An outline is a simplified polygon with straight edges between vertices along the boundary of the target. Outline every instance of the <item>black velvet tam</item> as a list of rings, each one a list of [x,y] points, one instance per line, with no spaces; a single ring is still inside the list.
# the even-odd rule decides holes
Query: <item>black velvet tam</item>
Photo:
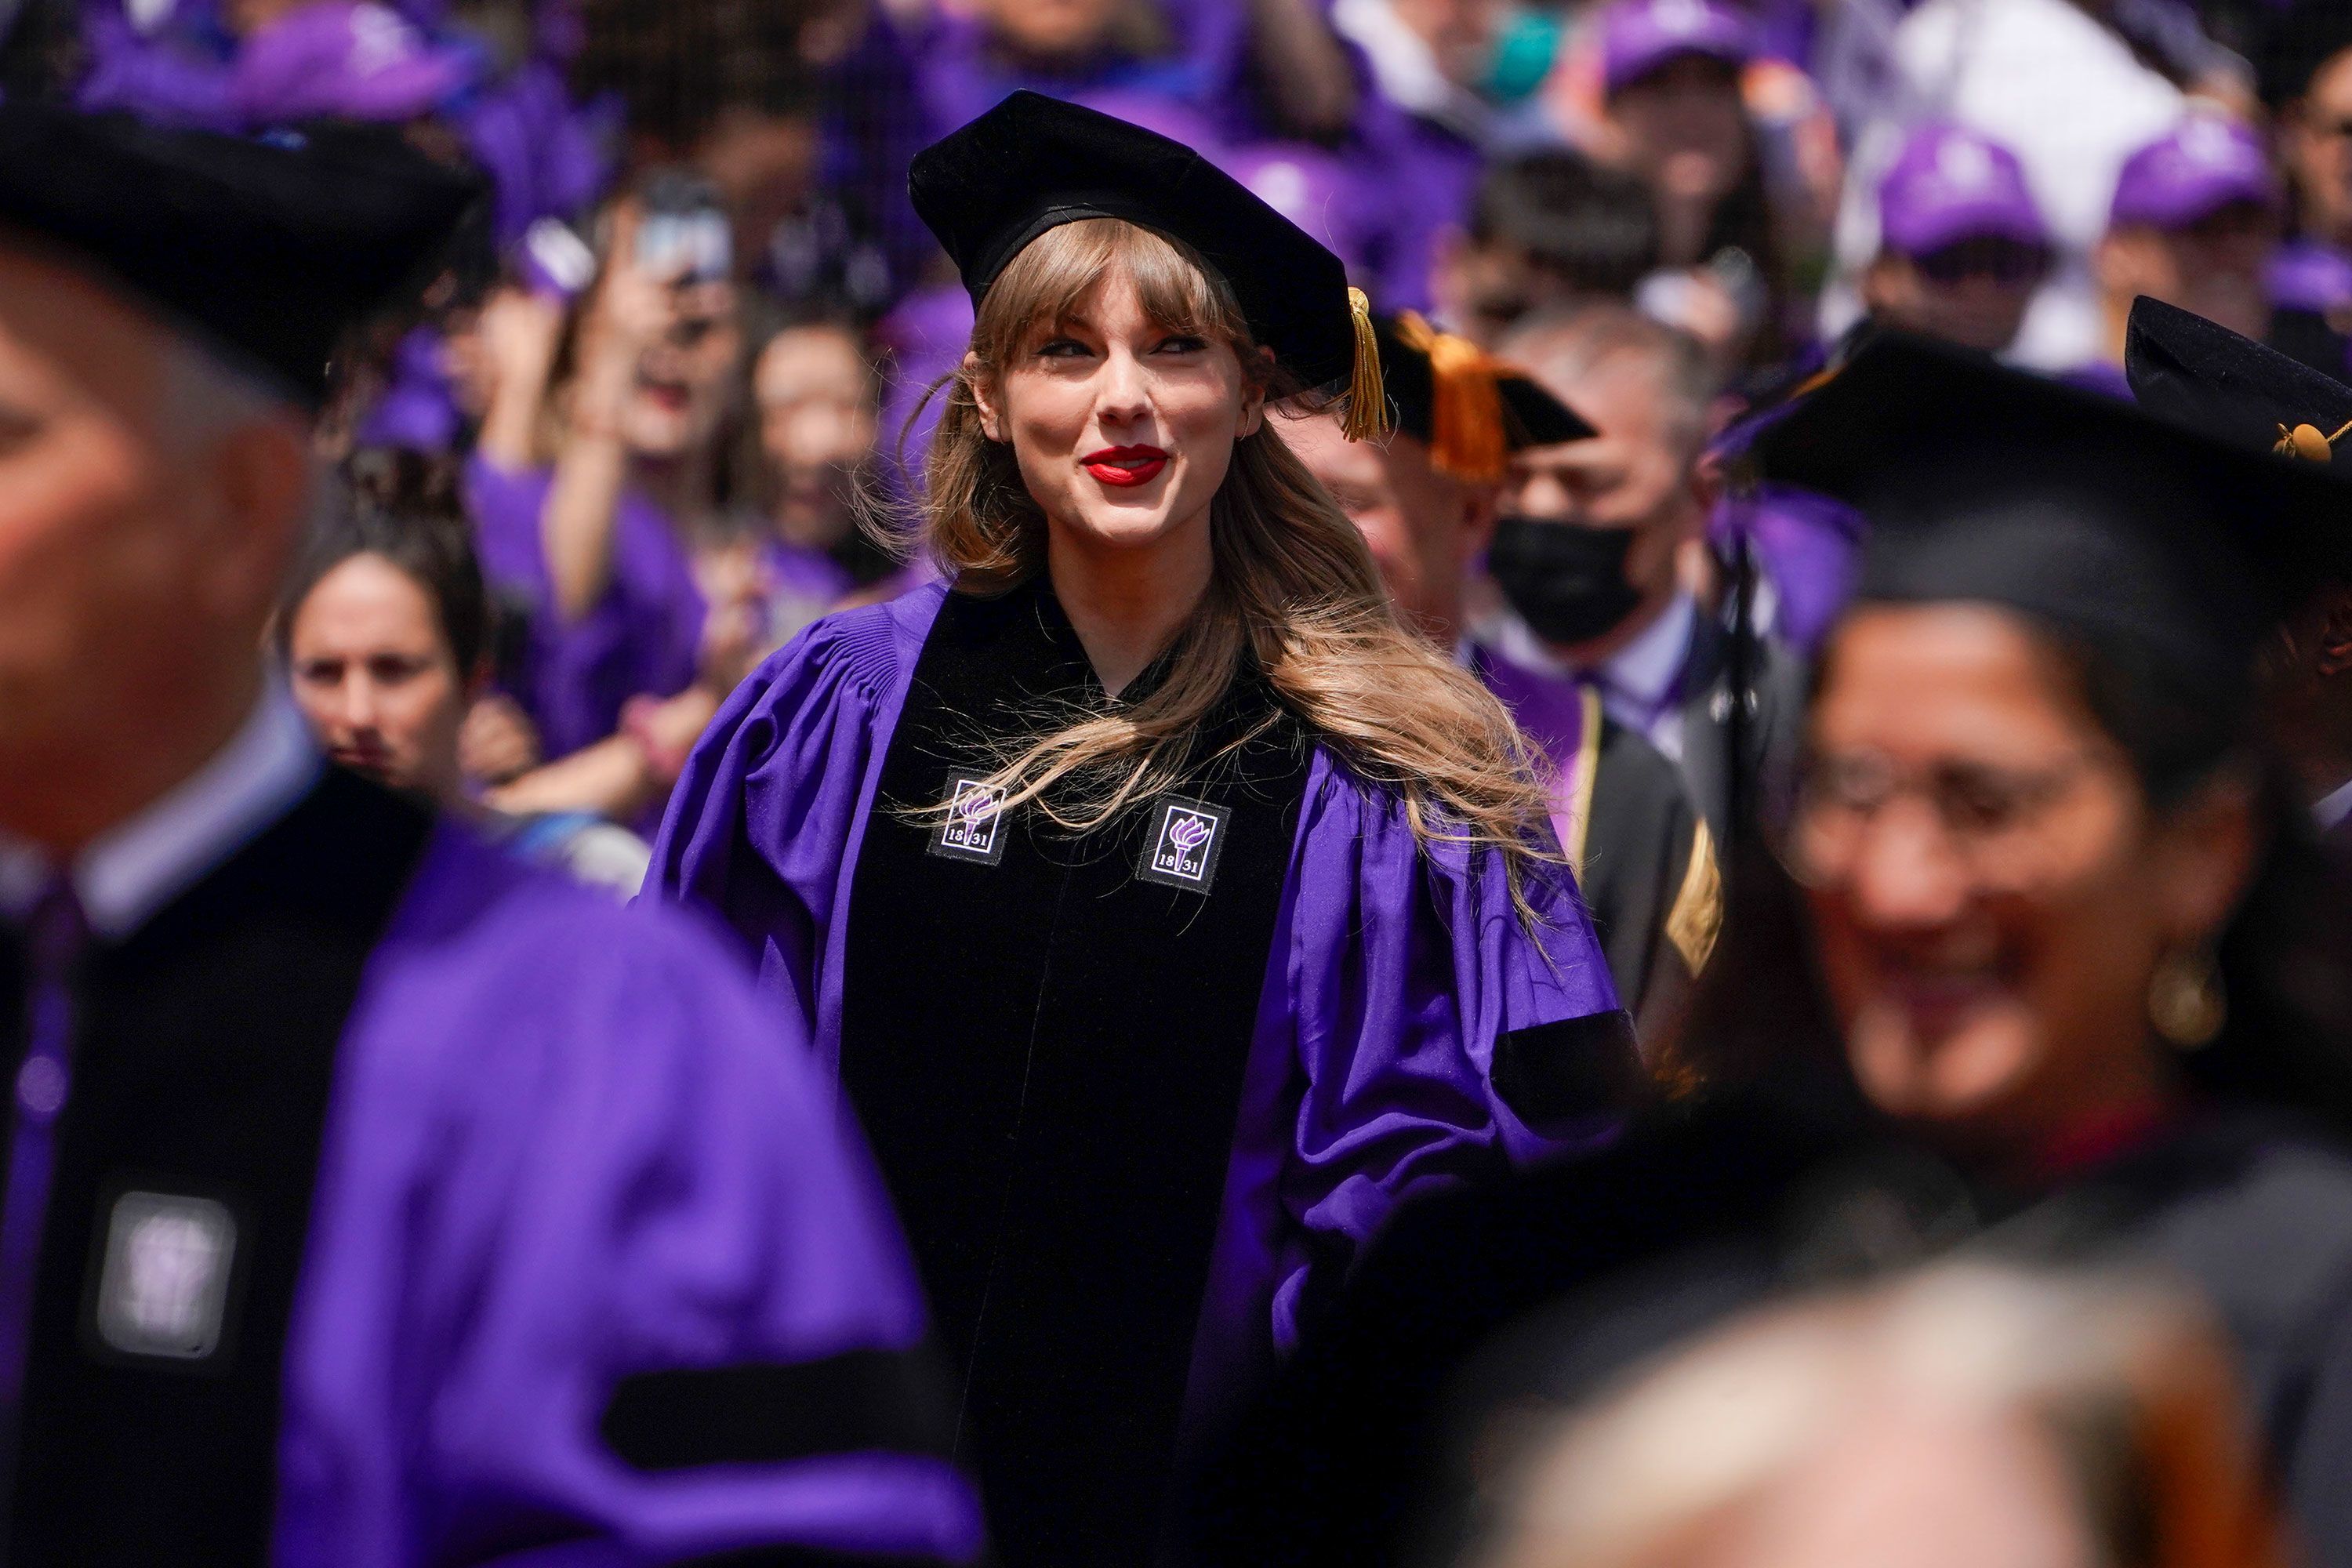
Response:
[[[2254,641],[2317,583],[2342,575],[2352,550],[2352,486],[2321,465],[2278,457],[2156,418],[2133,405],[2000,365],[1985,356],[1889,331],[1759,438],[1754,454],[1765,478],[1824,492],[1859,508],[1872,522],[1859,595],[1878,601],[1975,600],[2011,607],[2098,641],[2123,640],[2146,651],[2193,687],[2220,692],[2242,679]]]
[[[1591,438],[1596,433],[1588,422],[1518,369],[1489,358],[1464,339],[1435,331],[1414,312],[1372,317],[1385,387],[1396,430],[1433,447],[1476,445],[1474,433],[1448,428],[1458,423],[1476,423],[1499,429],[1499,451],[1507,452]]]
[[[1357,345],[1344,268],[1337,257],[1194,149],[1111,116],[1024,90],[917,154],[909,173],[912,204],[956,263],[976,306],[1008,263],[1038,236],[1062,224],[1104,216],[1127,220],[1181,242],[1205,259],[1231,285],[1254,335],[1307,388],[1349,379]]]
[[[2313,461],[2330,459],[2346,443],[2326,441],[2352,425],[2352,388],[2273,349],[2181,309],[2143,296],[2135,301],[2127,327],[2126,371],[2140,405],[2158,416],[2247,447],[2271,451],[2284,442]],[[2352,472],[2352,458],[2338,465]]]
[[[121,291],[305,406],[317,407],[326,396],[328,363],[342,333],[407,288],[421,288],[447,240],[486,188],[477,176],[436,163],[386,127],[328,126],[268,142],[151,127],[124,115],[91,116],[53,107],[0,103],[0,243],[45,252]]]

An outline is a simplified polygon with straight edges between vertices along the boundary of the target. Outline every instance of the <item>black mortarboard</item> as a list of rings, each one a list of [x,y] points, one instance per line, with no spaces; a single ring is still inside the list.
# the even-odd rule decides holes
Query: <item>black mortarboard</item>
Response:
[[[2352,431],[2352,388],[2294,359],[2187,310],[2144,296],[2135,300],[2127,323],[2126,372],[2139,405],[2157,416],[2237,444],[2322,463],[2332,461],[2338,438]]]
[[[1255,336],[1307,388],[1350,383],[1349,433],[1369,433],[1381,405],[1376,385],[1360,379],[1378,371],[1363,296],[1349,288],[1339,258],[1192,147],[1098,111],[1023,90],[917,154],[908,182],[914,206],[955,262],[976,306],[1010,260],[1036,237],[1058,225],[1095,217],[1118,217],[1180,241],[1213,267],[1232,289]]]
[[[0,236],[41,250],[121,289],[237,364],[265,375],[294,402],[314,408],[325,399],[328,363],[341,334],[406,286],[420,286],[441,247],[484,189],[477,176],[439,164],[385,127],[332,125],[268,142],[151,127],[124,115],[89,115],[48,106],[0,103]]]
[[[1975,600],[2011,607],[2099,642],[2125,641],[2157,660],[2187,690],[2226,694],[2244,680],[2255,641],[2319,581],[2341,572],[2351,538],[2352,488],[2318,465],[2283,458],[2158,419],[2129,404],[1997,364],[1989,357],[1888,331],[1758,438],[1753,455],[1764,477],[1824,492],[1856,506],[1872,523],[1858,595],[1879,601]]]
[[[1387,395],[1397,430],[1427,445],[1436,468],[1471,482],[1500,479],[1512,451],[1591,438],[1593,427],[1521,370],[1492,358],[1465,338],[1436,331],[1416,312],[1373,317]]]

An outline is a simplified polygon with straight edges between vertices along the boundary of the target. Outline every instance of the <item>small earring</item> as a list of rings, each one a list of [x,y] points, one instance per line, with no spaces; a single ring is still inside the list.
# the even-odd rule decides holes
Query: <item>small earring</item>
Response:
[[[2150,1019],[2158,1034],[2180,1051],[2195,1051],[2210,1043],[2221,1032],[2227,1016],[2226,996],[2220,968],[2209,949],[2183,949],[2166,956],[2158,965],[2148,986],[2147,1007]]]

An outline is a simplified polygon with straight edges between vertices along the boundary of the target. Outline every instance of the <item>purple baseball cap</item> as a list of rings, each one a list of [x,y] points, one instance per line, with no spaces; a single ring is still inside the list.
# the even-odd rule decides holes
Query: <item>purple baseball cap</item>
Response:
[[[1925,256],[1960,241],[1988,237],[2010,238],[2024,245],[2046,247],[2051,241],[2047,226],[2029,190],[2020,161],[2008,148],[1974,132],[1939,123],[1913,132],[1879,186],[1882,240],[1885,248],[1907,257]]]
[[[287,14],[247,39],[236,60],[232,94],[247,124],[265,126],[316,119],[396,121],[422,118],[446,107],[476,82],[478,62],[469,51],[435,47],[401,14],[373,0],[321,0]]]
[[[2168,134],[2131,155],[2122,167],[2110,213],[2110,226],[2144,226],[2170,230],[2189,226],[2233,204],[2252,204],[2274,211],[2282,201],[2281,190],[2260,140],[2248,126],[2218,114],[2197,113],[2187,118]]]
[[[1260,142],[1217,154],[1214,161],[1254,194],[1335,253],[1353,276],[1364,268],[1367,249],[1360,216],[1367,206],[1352,172],[1340,159],[1318,146],[1287,142]]]
[[[1735,68],[1745,67],[1757,52],[1753,32],[1745,16],[1715,0],[1621,0],[1603,14],[1601,23],[1603,89],[1609,95],[1684,57],[1694,56],[1717,59]]]

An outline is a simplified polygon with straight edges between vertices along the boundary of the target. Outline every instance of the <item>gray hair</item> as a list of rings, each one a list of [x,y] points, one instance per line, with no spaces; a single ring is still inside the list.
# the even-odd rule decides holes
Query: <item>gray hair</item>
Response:
[[[1499,357],[1527,368],[1573,405],[1573,388],[1606,363],[1622,356],[1636,357],[1652,371],[1667,405],[1666,416],[1675,438],[1695,458],[1708,432],[1709,407],[1718,389],[1716,372],[1701,344],[1690,335],[1615,302],[1556,307],[1535,314],[1517,323],[1498,346]]]

